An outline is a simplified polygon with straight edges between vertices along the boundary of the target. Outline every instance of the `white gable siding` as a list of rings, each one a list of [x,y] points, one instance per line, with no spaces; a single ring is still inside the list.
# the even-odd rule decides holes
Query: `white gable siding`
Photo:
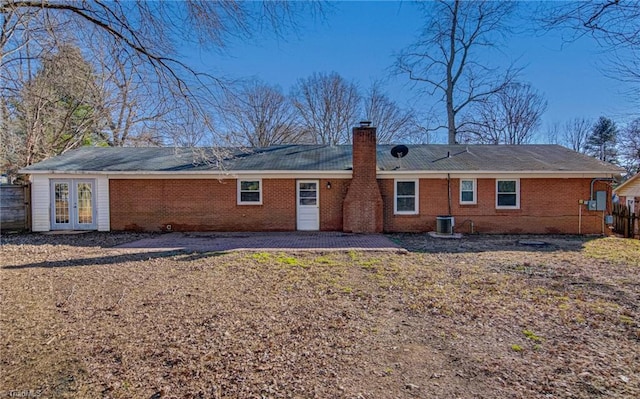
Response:
[[[32,231],[37,232],[50,231],[50,191],[49,176],[33,175],[31,177],[31,198],[32,220]]]
[[[96,211],[97,230],[102,231],[110,231],[109,196],[109,180],[107,176],[103,175],[80,175],[49,174],[45,175],[31,175],[31,184],[32,196],[31,200],[32,216],[32,231],[37,232],[51,231],[51,198],[50,179],[94,179],[94,204]]]
[[[630,197],[640,197],[640,177],[636,177],[633,181],[631,181],[626,185],[620,189],[615,191],[619,196]]]
[[[95,200],[95,204],[97,212],[97,227],[98,231],[109,231],[110,229],[109,197],[109,179],[105,176],[97,176],[95,185],[96,189]]]

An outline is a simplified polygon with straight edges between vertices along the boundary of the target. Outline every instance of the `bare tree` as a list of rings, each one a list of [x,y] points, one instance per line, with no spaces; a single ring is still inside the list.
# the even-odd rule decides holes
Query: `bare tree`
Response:
[[[574,119],[565,123],[562,138],[562,143],[569,148],[577,152],[585,153],[586,149],[585,146],[594,122],[586,118],[574,118]]]
[[[535,12],[536,18],[545,29],[559,29],[563,32],[565,41],[573,41],[585,36],[591,36],[609,55],[609,66],[605,68],[605,73],[613,78],[640,84],[640,74],[638,70],[640,63],[640,53],[638,49],[640,45],[640,1],[634,0],[594,0],[592,1],[557,2],[546,2],[539,6]]]
[[[364,109],[364,114],[367,120],[371,121],[373,125],[377,127],[377,139],[379,143],[390,143],[396,141],[405,141],[416,135],[419,129],[417,123],[414,111],[410,109],[406,110],[402,109],[383,92],[379,83],[374,82],[363,99]]]
[[[554,121],[547,124],[546,135],[546,142],[549,144],[562,144],[561,131],[561,125],[559,121]]]
[[[501,90],[482,102],[476,103],[475,107],[476,111],[464,132],[471,141],[487,144],[500,144],[519,145],[529,143],[540,124],[542,115],[546,110],[547,102],[540,93],[539,93],[528,84],[512,83],[507,85]]]
[[[107,52],[98,48],[94,48],[93,54],[95,54],[94,63],[98,69],[99,86],[102,94],[103,101],[100,110],[104,123],[100,132],[101,139],[110,146],[141,145],[161,145],[166,138],[162,134],[171,130],[169,115],[176,110],[177,104],[158,95],[155,89],[146,82],[153,79],[140,64],[141,60],[135,58],[124,61],[127,56],[122,50],[115,53]],[[101,46],[96,42],[95,47]]]
[[[347,81],[335,72],[329,74],[323,73],[316,73],[305,79],[300,79],[293,88],[291,96],[294,105],[298,111],[305,126],[307,136],[315,143],[335,145],[350,142],[349,130],[356,122],[361,99],[356,85]]]
[[[288,98],[284,95],[279,87],[271,86],[261,82],[251,81],[241,86],[238,92],[228,92],[222,114],[225,122],[225,126],[233,143],[255,147],[266,147],[279,144],[300,142],[304,133],[300,125],[297,112]]]
[[[446,109],[447,121],[436,128],[446,128],[448,132],[448,142],[453,145],[456,141],[456,132],[462,127],[458,120],[459,114],[469,106],[499,92],[512,81],[517,73],[512,67],[501,73],[498,68],[491,68],[488,63],[479,58],[475,50],[481,48],[495,48],[509,29],[505,22],[514,9],[514,2],[443,0],[435,2],[424,3],[426,20],[423,33],[417,42],[399,55],[396,64],[398,70],[409,75],[409,79],[415,82],[427,84],[430,96],[440,92]]]
[[[627,170],[630,175],[637,173],[640,173],[640,118],[636,118],[625,127],[620,133],[618,139],[618,146],[619,158],[621,161],[621,165]]]
[[[80,43],[100,43],[104,52],[112,55],[114,80],[110,88],[118,87],[120,104],[125,108],[104,107],[112,117],[107,126],[112,144],[126,143],[134,125],[138,124],[138,133],[144,135],[161,119],[177,132],[180,128],[180,119],[188,112],[188,126],[198,131],[215,132],[211,112],[229,83],[220,77],[194,70],[180,58],[181,49],[189,45],[216,51],[222,51],[231,38],[248,39],[256,32],[263,35],[268,31],[278,34],[296,25],[298,13],[309,8],[317,10],[317,3],[289,2],[202,1],[170,2],[125,1],[95,2],[67,0],[5,0],[0,3],[0,11],[3,17],[0,35],[0,73],[3,98],[10,89],[9,68],[19,69],[28,61],[37,62],[39,57],[34,48],[47,49],[46,40],[59,44],[71,42]],[[144,115],[129,111],[134,109],[133,93],[143,96],[137,100],[142,104],[147,97],[157,99],[150,104],[146,104],[152,111]],[[125,70],[117,71],[116,64],[121,64]],[[115,100],[117,91],[110,90]],[[32,48],[27,55],[27,46]]]

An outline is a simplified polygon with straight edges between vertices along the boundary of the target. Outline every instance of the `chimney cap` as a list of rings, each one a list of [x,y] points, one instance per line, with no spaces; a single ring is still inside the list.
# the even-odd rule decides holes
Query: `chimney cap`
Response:
[[[371,121],[367,120],[362,120],[364,121],[360,121],[360,127],[371,127],[372,123]]]

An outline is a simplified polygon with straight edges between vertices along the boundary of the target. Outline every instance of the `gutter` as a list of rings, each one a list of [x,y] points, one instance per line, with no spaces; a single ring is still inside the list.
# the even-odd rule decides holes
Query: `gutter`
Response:
[[[271,176],[298,175],[308,177],[335,177],[352,178],[352,170],[240,170],[170,171],[129,171],[107,170],[29,170],[21,169],[17,173],[36,175],[110,175],[137,176],[182,176],[187,175],[208,176],[216,178],[239,176]],[[590,178],[614,181],[615,172],[609,171],[538,171],[534,170],[510,171],[489,170],[485,171],[456,171],[394,170],[377,170],[377,178],[394,178],[400,176],[430,177],[439,178],[484,177],[491,178],[508,176],[533,177],[580,178]]]

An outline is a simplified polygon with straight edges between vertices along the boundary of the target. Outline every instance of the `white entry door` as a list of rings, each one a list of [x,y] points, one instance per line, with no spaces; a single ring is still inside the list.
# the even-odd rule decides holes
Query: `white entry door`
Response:
[[[95,217],[94,194],[94,180],[83,180],[69,179],[67,180],[55,180],[51,181],[51,225],[52,229],[61,230],[92,230],[96,228]]]
[[[310,231],[319,230],[319,180],[299,180],[297,183],[297,229]]]

